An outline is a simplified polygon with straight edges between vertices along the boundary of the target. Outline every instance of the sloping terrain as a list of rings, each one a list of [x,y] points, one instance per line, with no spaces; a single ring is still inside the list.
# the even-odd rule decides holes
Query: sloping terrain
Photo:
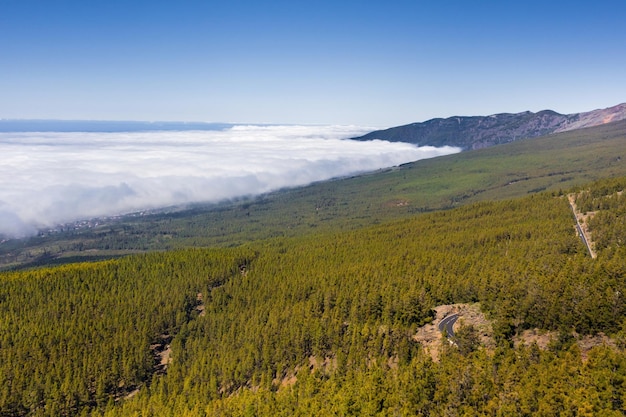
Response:
[[[98,227],[79,229],[67,226],[65,232],[45,234],[25,240],[0,242],[0,266],[36,265],[83,260],[94,260],[137,252],[195,246],[230,246],[264,238],[308,234],[332,230],[349,230],[394,219],[411,217],[421,213],[451,208],[474,202],[518,197],[546,190],[555,192],[605,177],[626,175],[626,120],[604,125],[562,133],[449,156],[420,161],[366,175],[323,182],[300,188],[269,194],[260,198],[144,216],[132,216],[119,220],[100,219]]]
[[[100,229],[2,243],[6,260],[41,254],[67,262],[85,253],[102,256],[140,250],[154,253],[92,263],[84,263],[0,273],[0,416],[123,416],[468,415],[622,415],[626,407],[626,265],[626,169],[625,164],[626,120],[412,164],[374,174],[317,184],[231,205],[107,224]],[[596,213],[584,220],[598,256],[591,259],[574,229],[576,222],[567,199],[571,194],[579,213]],[[433,325],[449,313],[461,313],[453,332],[459,343],[449,344]],[[194,245],[219,246],[223,248],[154,251]]]
[[[560,132],[574,130],[582,128],[591,127],[626,119],[626,103],[623,103],[609,108],[596,110],[577,114],[578,117],[558,128],[555,132]]]
[[[626,115],[626,103],[609,108],[580,113],[564,115],[550,110],[546,110],[535,113],[528,111],[514,114],[504,113],[487,116],[458,116],[432,119],[421,123],[415,123],[373,132],[357,138],[357,140],[371,140],[376,139],[414,143],[423,146],[453,146],[460,147],[465,150],[479,149],[522,139],[533,138],[555,133],[596,126],[625,119]]]
[[[535,193],[520,199],[477,203],[347,231],[320,231],[307,235],[259,240],[238,248],[198,249],[137,255],[116,260],[0,274],[0,416],[92,416],[382,415],[621,415],[626,397],[626,321],[623,214],[626,206],[626,176],[585,185],[576,202],[580,210],[597,210],[589,229],[597,244],[598,258],[592,260],[573,229],[575,222],[566,196],[574,191]],[[462,313],[454,332],[459,346],[440,342],[437,362],[415,338],[421,327],[452,311]],[[518,342],[532,329],[551,336],[546,345]],[[161,366],[164,357],[155,354],[155,344],[169,345],[167,367]],[[610,339],[593,337],[602,333]]]

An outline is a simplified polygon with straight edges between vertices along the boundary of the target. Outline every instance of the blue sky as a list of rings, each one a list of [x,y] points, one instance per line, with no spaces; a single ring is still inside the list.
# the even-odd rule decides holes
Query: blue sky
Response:
[[[551,108],[564,114],[611,106],[626,101],[626,4],[623,0],[586,2],[566,1],[359,1],[206,1],[0,0],[0,118],[25,119],[161,120],[253,123],[348,124],[383,127],[455,115],[479,115]]]

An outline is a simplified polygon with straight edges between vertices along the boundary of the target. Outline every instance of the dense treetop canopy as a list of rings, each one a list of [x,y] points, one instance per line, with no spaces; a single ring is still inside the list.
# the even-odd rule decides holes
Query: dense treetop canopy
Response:
[[[596,213],[588,222],[599,257],[591,260],[577,235],[566,195],[548,192],[516,200],[480,203],[352,231],[320,233],[301,237],[268,239],[236,248],[182,250],[138,255],[107,261],[0,274],[0,415],[355,415],[486,414],[490,415],[621,414],[625,408],[626,342],[623,215],[626,205],[626,178],[599,182],[576,192],[579,209]],[[432,321],[435,305],[478,301],[494,326],[496,349],[481,346],[471,328],[459,332],[469,343],[455,348],[443,340],[441,359],[435,363],[414,338],[417,328]],[[534,345],[513,347],[512,337],[531,327],[560,334],[547,351]],[[575,338],[600,332],[613,336],[614,346],[595,347],[584,362]],[[161,363],[164,349],[172,359]]]

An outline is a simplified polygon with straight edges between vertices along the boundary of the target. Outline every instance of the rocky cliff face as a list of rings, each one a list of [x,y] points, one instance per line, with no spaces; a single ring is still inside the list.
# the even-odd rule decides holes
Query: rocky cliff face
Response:
[[[584,128],[626,119],[626,103],[609,108],[574,114],[564,115],[547,109],[536,113],[526,112],[513,114],[505,113],[486,116],[457,116],[444,119],[439,118],[420,123],[416,123],[373,132],[354,139],[361,140],[370,140],[377,139],[415,143],[421,146],[457,146],[466,150],[483,148],[522,139],[537,137],[559,132]]]

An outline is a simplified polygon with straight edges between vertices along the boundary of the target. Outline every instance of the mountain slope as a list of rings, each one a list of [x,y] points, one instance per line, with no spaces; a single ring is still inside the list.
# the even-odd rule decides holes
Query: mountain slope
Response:
[[[161,252],[92,264],[77,264],[0,275],[0,416],[309,416],[352,415],[365,416],[468,415],[530,415],[621,415],[626,395],[625,317],[624,228],[616,227],[626,208],[626,177],[586,186],[575,202],[583,210],[597,210],[590,233],[610,238],[604,243],[597,239],[598,258],[591,259],[574,231],[574,221],[565,195],[543,193],[516,200],[480,203],[349,231],[332,231],[253,242],[241,247]],[[421,326],[434,321],[437,305],[477,302],[492,321],[493,343],[483,344],[461,309],[454,346],[442,340],[436,363],[415,338]],[[545,351],[538,345],[515,346],[515,335],[533,328],[556,335]],[[586,362],[578,346],[600,332],[611,337],[612,345],[586,349]],[[571,410],[591,410],[587,413],[562,413],[564,403]]]
[[[13,240],[0,243],[0,268],[28,264],[32,265],[120,256],[131,252],[168,249],[192,246],[236,246],[250,241],[279,236],[291,236],[329,230],[349,230],[394,219],[412,217],[418,213],[451,208],[473,202],[514,198],[546,190],[555,192],[605,177],[626,176],[626,120],[528,140],[522,140],[500,146],[420,161],[366,175],[318,183],[305,187],[281,191],[257,198],[211,206],[197,206],[188,209],[143,216],[129,216],[122,219],[99,219],[99,227],[79,229],[70,226],[60,233],[45,234],[26,240]]]
[[[421,146],[457,146],[465,150],[482,148],[510,142],[521,139],[538,137],[558,132],[563,132],[582,128],[595,126],[626,119],[626,102],[613,107],[588,112],[565,115],[549,110],[545,110],[535,113],[529,111],[515,114],[503,113],[486,116],[460,116],[432,119],[422,123],[415,123],[373,132],[354,139],[361,140],[370,140],[377,139],[415,143]]]

